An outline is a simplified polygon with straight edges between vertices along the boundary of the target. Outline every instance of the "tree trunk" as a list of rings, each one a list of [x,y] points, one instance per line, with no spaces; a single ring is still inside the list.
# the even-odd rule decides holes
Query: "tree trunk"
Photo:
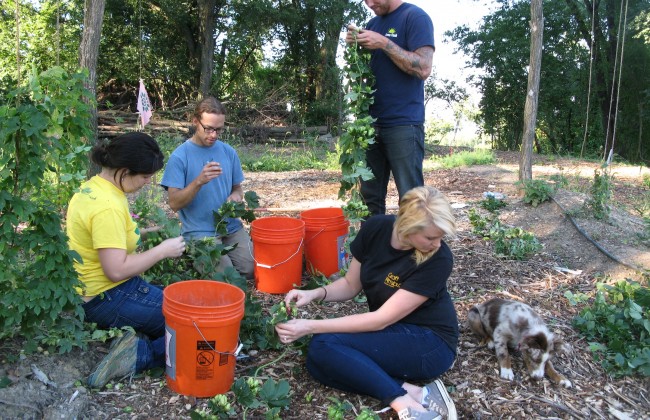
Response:
[[[527,93],[526,97],[524,115],[524,129],[519,170],[519,180],[523,181],[532,179],[532,151],[534,142],[537,114],[543,41],[543,28],[544,22],[542,4],[542,0],[531,0],[531,19],[530,23],[531,35],[530,58]]]
[[[211,85],[214,66],[214,55],[216,42],[215,38],[216,0],[200,0],[198,3],[199,26],[201,49],[201,61],[199,83],[199,92],[202,97],[209,96]]]
[[[87,80],[85,86],[92,94],[96,100],[96,94],[97,65],[105,5],[105,0],[85,0],[84,11],[84,22],[81,42],[79,52],[79,62],[80,68],[87,69],[89,75]],[[91,122],[94,138],[90,140],[93,145],[98,141],[98,130],[96,101],[90,107],[92,117]],[[99,172],[100,168],[91,163],[89,170],[88,175],[91,176]]]

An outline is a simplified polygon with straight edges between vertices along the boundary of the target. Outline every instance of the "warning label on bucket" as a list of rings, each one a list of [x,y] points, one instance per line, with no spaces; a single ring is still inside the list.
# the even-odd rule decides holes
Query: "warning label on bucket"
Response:
[[[215,348],[215,341],[197,341],[196,368],[196,380],[206,380],[214,378],[214,365],[215,353],[213,349]]]

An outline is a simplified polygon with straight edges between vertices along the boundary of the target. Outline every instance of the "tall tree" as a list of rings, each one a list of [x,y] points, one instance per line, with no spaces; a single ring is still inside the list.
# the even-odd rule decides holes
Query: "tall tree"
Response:
[[[530,28],[531,36],[528,83],[525,105],[524,116],[524,130],[523,135],[519,169],[519,180],[522,181],[532,179],[532,154],[536,128],[542,54],[544,24],[542,0],[531,0],[531,11]]]
[[[215,21],[217,0],[198,0],[199,35],[201,40],[200,46],[201,56],[201,61],[199,81],[199,91],[202,96],[208,96],[211,88],[214,65],[215,37]]]
[[[105,6],[105,0],[85,0],[84,11],[84,22],[81,42],[79,50],[79,64],[80,68],[88,70],[88,78],[84,86],[91,92],[91,97],[95,100],[96,96],[97,66],[104,12]],[[92,130],[95,135],[91,142],[94,143],[98,140],[98,126],[96,101],[93,100],[90,104]],[[97,173],[99,169],[96,165],[91,165],[89,174]]]

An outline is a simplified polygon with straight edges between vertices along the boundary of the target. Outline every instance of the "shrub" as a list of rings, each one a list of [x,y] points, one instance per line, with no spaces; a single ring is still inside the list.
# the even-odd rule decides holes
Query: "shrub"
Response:
[[[612,177],[607,172],[596,170],[594,174],[594,181],[591,187],[591,196],[586,203],[587,208],[591,209],[595,218],[600,220],[604,219],[608,219],[611,211],[609,204],[612,193],[611,189],[612,183]]]
[[[550,200],[554,192],[553,188],[550,184],[543,180],[535,179],[527,180],[522,182],[520,181],[516,183],[519,185],[523,185],[524,194],[523,201],[528,204],[530,204],[534,207],[536,207],[543,202]]]
[[[73,266],[73,259],[80,257],[68,249],[66,233],[62,230],[61,205],[66,203],[85,176],[89,146],[85,142],[91,135],[89,102],[91,97],[90,92],[84,88],[85,73],[69,74],[60,68],[53,68],[39,74],[31,75],[28,86],[17,88],[4,97],[0,106],[0,222],[0,264],[3,268],[0,278],[0,339],[19,336],[27,339],[24,345],[26,351],[34,351],[40,343],[63,352],[68,351],[74,346],[84,347],[89,333],[83,330],[81,300],[74,288],[80,284]]]
[[[595,360],[600,361],[605,370],[616,376],[638,374],[645,376],[650,376],[650,290],[647,285],[642,285],[629,279],[617,282],[613,285],[598,283],[596,293],[590,305],[584,307],[574,319],[573,324],[587,338]],[[589,300],[585,294],[574,295],[568,291],[565,295],[573,305],[585,302]]]
[[[503,225],[499,220],[497,215],[493,214],[487,217],[481,216],[476,209],[470,209],[469,214],[469,218],[470,222],[473,227],[473,233],[493,241],[495,245],[495,252],[499,255],[510,257],[521,261],[530,255],[542,249],[542,246],[533,234],[520,228]]]

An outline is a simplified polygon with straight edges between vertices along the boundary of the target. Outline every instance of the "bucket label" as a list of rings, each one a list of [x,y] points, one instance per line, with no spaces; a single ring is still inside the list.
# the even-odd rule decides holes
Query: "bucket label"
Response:
[[[338,269],[341,270],[347,265],[348,261],[348,255],[345,248],[345,244],[348,234],[337,237],[338,263]]]
[[[207,341],[201,340],[197,341],[196,370],[196,380],[206,380],[213,379],[214,375],[214,365],[215,353],[213,349],[215,348],[215,341]]]
[[[165,343],[166,365],[166,373],[172,380],[176,380],[176,331],[167,325],[166,324],[165,333]]]

